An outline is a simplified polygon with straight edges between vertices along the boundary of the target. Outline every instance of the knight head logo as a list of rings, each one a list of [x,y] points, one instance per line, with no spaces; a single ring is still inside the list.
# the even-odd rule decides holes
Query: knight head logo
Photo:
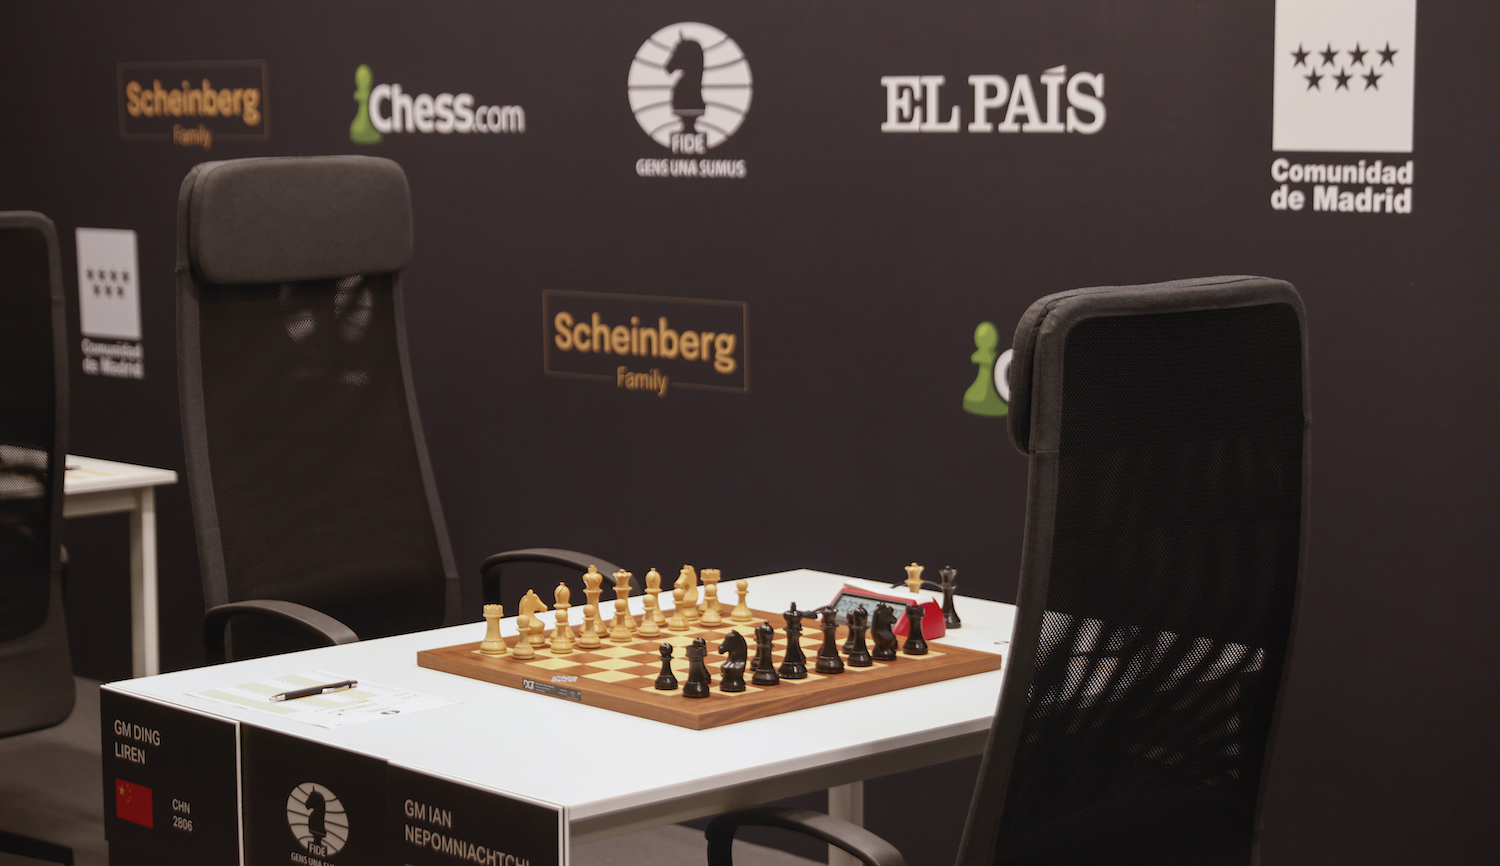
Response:
[[[738,130],[751,104],[752,80],[748,62],[736,42],[718,29],[703,23],[685,22],[664,27],[642,44],[631,65],[627,86],[631,109],[643,132],[675,153],[704,153],[727,140]]]

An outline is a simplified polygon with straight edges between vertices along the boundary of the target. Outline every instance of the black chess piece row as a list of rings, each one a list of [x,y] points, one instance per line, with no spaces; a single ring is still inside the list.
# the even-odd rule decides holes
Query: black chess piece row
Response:
[[[781,679],[805,679],[809,674],[801,644],[802,620],[820,618],[824,638],[814,669],[817,673],[827,675],[844,673],[845,666],[836,637],[838,611],[830,606],[811,612],[799,611],[794,602],[784,614],[787,649],[779,669],[773,664],[774,628],[766,621],[755,629],[757,650],[751,683],[762,687],[778,685]],[[850,633],[844,649],[848,665],[855,667],[869,667],[876,661],[892,661],[896,659],[895,611],[890,605],[881,603],[876,606],[872,633],[875,645],[873,651],[866,646],[867,614],[863,609],[852,610],[848,616]],[[748,650],[744,637],[732,629],[717,650],[728,658],[721,668],[720,692],[744,692]],[[683,686],[683,696],[689,698],[709,697],[712,678],[706,666],[707,644],[701,636],[685,649],[689,664],[688,680]],[[924,655],[929,651],[922,632],[923,606],[911,603],[905,610],[909,631],[901,652],[908,655]],[[660,645],[661,672],[653,684],[657,690],[676,690],[679,682],[671,668],[673,648],[669,642]]]

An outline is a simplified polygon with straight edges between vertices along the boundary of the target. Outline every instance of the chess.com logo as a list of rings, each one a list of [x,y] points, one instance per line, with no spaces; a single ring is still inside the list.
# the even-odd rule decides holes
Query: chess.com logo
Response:
[[[651,139],[674,154],[674,158],[642,158],[635,164],[639,177],[744,178],[748,167],[743,159],[707,159],[708,152],[729,140],[742,125],[750,106],[753,85],[749,63],[737,43],[717,28],[697,22],[684,22],[663,27],[644,42],[630,65],[627,88],[630,107],[639,126]]]
[[[1415,78],[1416,0],[1278,0],[1276,8],[1272,150],[1283,153],[1412,154]],[[1271,174],[1275,184],[1270,201],[1273,210],[1401,214],[1412,213],[1414,160],[1279,157],[1273,160]]]
[[[289,828],[300,845],[315,859],[333,856],[344,847],[349,837],[348,815],[339,798],[328,788],[315,782],[304,782],[293,789],[288,798],[286,811]]]
[[[517,134],[525,132],[525,111],[520,105],[479,105],[471,93],[411,94],[398,83],[373,84],[374,76],[370,66],[362,64],[355,71],[355,88],[353,99],[357,106],[356,114],[350,125],[350,142],[363,145],[377,145],[388,135],[405,133],[470,134]]]

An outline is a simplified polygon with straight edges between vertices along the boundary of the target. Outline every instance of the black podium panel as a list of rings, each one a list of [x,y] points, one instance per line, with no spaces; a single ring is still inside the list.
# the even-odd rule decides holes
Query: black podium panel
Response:
[[[109,845],[111,866],[172,863],[233,864],[240,862],[238,806],[239,780],[237,723],[131,697],[105,689],[101,693],[101,722],[105,832]]]
[[[456,861],[514,866],[558,866],[561,862],[562,811],[393,766],[388,768],[388,823],[391,830],[391,866],[452,866]]]
[[[386,761],[245,724],[242,729],[243,779],[245,866],[385,866],[384,818]]]

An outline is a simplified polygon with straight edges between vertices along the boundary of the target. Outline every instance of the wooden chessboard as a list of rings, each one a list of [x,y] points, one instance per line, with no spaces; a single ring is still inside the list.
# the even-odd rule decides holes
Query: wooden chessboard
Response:
[[[843,674],[821,675],[812,671],[823,636],[815,621],[807,621],[801,639],[810,672],[805,680],[782,679],[778,686],[760,687],[750,684],[755,650],[753,627],[763,621],[782,625],[781,615],[752,611],[755,620],[746,624],[725,623],[713,629],[694,624],[686,633],[665,631],[655,639],[637,638],[622,644],[606,643],[595,649],[576,648],[569,654],[553,654],[547,647],[537,647],[534,659],[519,660],[510,655],[495,657],[478,653],[478,642],[418,652],[418,665],[698,730],[999,669],[1003,658],[998,654],[929,642],[930,652],[922,656],[899,655],[894,662],[876,662],[869,668],[846,666]],[[658,648],[664,642],[676,646],[672,666],[680,684],[686,681],[688,665],[684,649],[700,636],[709,644],[708,666],[714,682],[708,698],[686,699],[681,689],[660,692],[653,687],[661,666]],[[746,691],[738,693],[722,693],[718,688],[724,656],[716,652],[723,638],[732,628],[747,639],[751,669],[745,672]],[[786,635],[777,629],[774,656],[778,667],[785,653]],[[841,647],[848,630],[840,626],[838,636]],[[506,643],[513,648],[517,639],[512,636]]]

